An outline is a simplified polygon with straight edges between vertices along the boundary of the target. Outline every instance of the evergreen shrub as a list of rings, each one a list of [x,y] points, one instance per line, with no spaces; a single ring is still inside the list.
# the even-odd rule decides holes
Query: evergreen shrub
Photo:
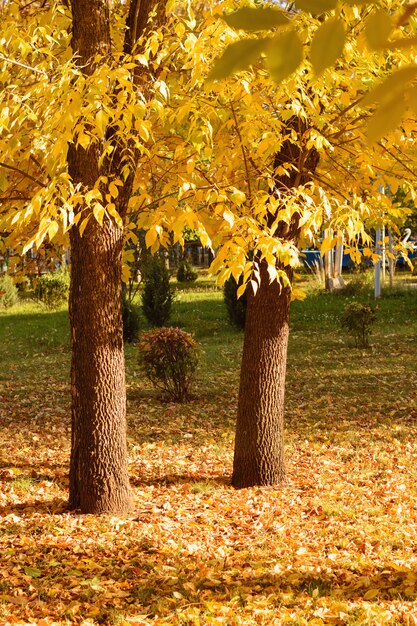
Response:
[[[21,293],[26,293],[30,290],[31,286],[31,282],[29,277],[27,276],[21,276],[16,283],[17,290]]]
[[[347,305],[344,310],[341,322],[342,328],[346,328],[349,333],[354,337],[356,346],[361,347],[365,347],[369,345],[369,336],[371,332],[371,325],[376,321],[376,313],[374,308],[369,305],[355,302]]]
[[[12,279],[10,275],[6,274],[0,277],[0,308],[7,309],[18,303],[18,290]]]
[[[138,308],[130,301],[126,297],[122,297],[122,307],[123,329],[123,338],[125,342],[129,343],[133,343],[137,341],[139,336],[140,326],[140,320]]]
[[[191,386],[193,382],[199,359],[199,352],[197,344],[192,335],[178,328],[163,328],[154,329],[143,334],[139,343],[139,349],[140,361],[146,375],[155,387],[163,389],[170,400],[180,402],[186,400],[189,396]]]
[[[162,327],[167,323],[170,317],[172,308],[173,296],[172,290],[169,281],[169,273],[162,258],[158,256],[152,256],[147,262],[143,272],[143,279],[144,287],[142,297],[142,309],[144,314],[150,325],[157,327]]]
[[[178,282],[193,282],[198,278],[198,274],[193,267],[192,263],[188,259],[184,259],[180,261],[177,271],[176,277]]]
[[[243,330],[245,325],[247,298],[247,292],[245,291],[243,295],[238,299],[237,296],[237,290],[242,283],[240,279],[238,283],[232,276],[224,283],[223,296],[227,311],[230,324],[231,324]]]

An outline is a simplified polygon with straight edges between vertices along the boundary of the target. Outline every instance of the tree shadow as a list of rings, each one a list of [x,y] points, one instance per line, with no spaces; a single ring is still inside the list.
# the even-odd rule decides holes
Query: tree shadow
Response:
[[[68,500],[58,497],[46,500],[40,500],[36,499],[32,501],[25,501],[17,503],[12,503],[0,506],[0,518],[10,515],[18,515],[25,514],[29,515],[33,514],[40,515],[45,514],[49,516],[60,515],[70,511],[68,507]],[[6,529],[2,527],[2,534],[6,534]]]
[[[208,489],[220,486],[230,486],[230,477],[226,475],[217,475],[219,476],[195,474],[195,475],[170,473],[156,478],[148,478],[137,476],[130,476],[130,482],[133,487],[155,486],[158,487],[174,485],[186,485],[195,486],[200,485],[202,490],[206,485]]]

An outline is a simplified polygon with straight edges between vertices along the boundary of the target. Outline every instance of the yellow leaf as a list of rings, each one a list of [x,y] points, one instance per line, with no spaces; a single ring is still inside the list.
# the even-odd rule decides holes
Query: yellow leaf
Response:
[[[79,228],[80,236],[82,237],[86,227],[89,221],[90,217],[90,215],[88,215],[80,224]]]
[[[87,149],[91,142],[91,137],[84,133],[85,132],[80,132],[78,135],[77,140],[77,144],[81,145],[85,150]]]
[[[291,300],[304,300],[306,297],[306,292],[299,288],[293,288],[291,292]]]
[[[107,211],[114,219],[116,223],[119,228],[123,228],[123,221],[120,215],[116,209],[115,203],[111,203],[107,205]]]
[[[332,249],[333,245],[335,242],[335,240],[332,235],[327,236],[329,237],[324,238],[321,247],[320,252],[321,250],[321,255],[324,256],[328,251]]]
[[[105,212],[105,208],[104,207],[101,203],[98,202],[94,204],[93,211],[94,216],[99,224],[102,225]]]
[[[290,19],[281,11],[270,7],[256,8],[244,7],[230,14],[223,16],[223,18],[230,27],[247,31],[256,31],[270,29],[276,26],[288,24]]]
[[[310,52],[310,60],[317,75],[321,74],[326,68],[332,66],[342,53],[345,41],[345,30],[344,25],[341,19],[331,18],[324,22],[316,31],[311,43]]]
[[[396,128],[400,123],[406,108],[406,104],[404,98],[397,94],[390,100],[382,103],[382,104],[373,114],[370,118],[367,125],[367,138],[370,143],[375,143],[390,131]]]
[[[230,227],[233,227],[235,219],[233,214],[230,210],[226,209],[223,213],[223,217],[228,223]]]
[[[303,59],[303,47],[300,39],[295,31],[293,30],[278,35],[271,39],[267,51],[267,66],[272,77],[275,82],[279,83],[295,71]]]
[[[296,0],[295,4],[297,8],[310,13],[314,15],[317,15],[335,8],[337,4],[337,0]]]
[[[151,248],[156,241],[158,236],[157,230],[154,227],[153,229],[148,231],[145,236],[145,243],[148,248]]]
[[[384,47],[390,35],[392,28],[392,24],[390,16],[383,9],[378,9],[371,13],[365,22],[365,33],[368,44],[371,49],[376,49]]]
[[[380,589],[369,589],[363,596],[365,600],[372,600],[377,598],[380,593]]]
[[[417,65],[409,65],[399,69],[390,76],[383,82],[378,85],[377,87],[367,94],[363,100],[363,104],[366,105],[386,99],[392,99],[394,92],[402,94],[404,91],[407,84],[414,80],[417,76]]]
[[[106,114],[103,109],[100,109],[97,113],[95,117],[96,125],[100,136],[103,137],[108,121],[107,115]]]
[[[52,240],[54,236],[55,236],[59,229],[59,226],[57,222],[54,221],[49,225],[48,230],[48,235],[50,240]]]
[[[109,186],[109,190],[111,197],[116,198],[118,197],[119,193],[116,183],[112,181]]]
[[[244,294],[246,290],[247,284],[243,284],[239,286],[237,290],[237,297],[238,299]]]
[[[266,46],[267,39],[246,39],[232,43],[226,49],[219,59],[217,59],[209,75],[208,80],[220,80],[226,78],[232,74],[247,69],[251,64],[255,63]]]

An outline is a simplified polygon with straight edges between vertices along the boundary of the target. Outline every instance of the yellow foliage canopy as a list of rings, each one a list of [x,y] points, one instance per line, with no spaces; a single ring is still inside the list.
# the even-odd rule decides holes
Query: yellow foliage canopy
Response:
[[[348,240],[368,242],[367,228],[383,222],[395,226],[401,216],[381,190],[389,186],[395,191],[401,184],[414,194],[415,172],[410,153],[416,117],[407,103],[415,76],[408,49],[368,50],[370,26],[362,28],[369,7],[341,5],[323,19],[304,12],[290,13],[280,12],[264,43],[240,35],[220,17],[235,5],[227,0],[221,4],[207,3],[195,14],[181,3],[170,2],[167,24],[151,33],[133,58],[121,53],[124,4],[116,4],[113,15],[114,51],[112,58],[98,59],[92,76],[82,76],[71,57],[69,44],[70,18],[65,8],[58,5],[29,14],[21,11],[15,1],[2,8],[4,54],[0,59],[0,229],[5,243],[21,250],[52,240],[64,245],[69,229],[78,226],[83,230],[91,217],[99,222],[112,218],[125,228],[126,238],[134,240],[137,228],[147,229],[146,242],[153,249],[182,241],[185,227],[198,230],[203,244],[217,250],[213,268],[221,280],[242,274],[246,283],[253,276],[248,252],[267,260],[273,275],[277,263],[294,266],[298,263],[298,248],[293,240],[277,236],[277,224],[290,224],[296,214],[300,220],[301,243],[313,243],[324,226],[344,231]],[[102,172],[91,189],[75,188],[67,172],[67,151],[70,143],[99,150]],[[219,83],[207,79],[219,50],[247,42],[253,53],[244,70]],[[320,164],[307,183],[301,184],[307,160],[274,166],[274,158],[286,141],[299,147],[304,157],[315,149],[320,155]],[[133,167],[137,175],[127,214],[119,216],[116,202]],[[110,177],[106,166],[115,150],[121,151],[123,167],[119,178]],[[403,126],[381,138],[380,130],[389,114]],[[277,190],[276,178],[295,174],[299,182],[291,188]],[[367,119],[376,102],[382,104],[367,128]],[[263,55],[272,74],[281,81],[277,86],[264,66]],[[242,69],[236,56],[231,61],[232,70]],[[138,85],[132,74],[140,69],[143,79]],[[284,51],[293,50],[290,62],[284,60]],[[367,132],[379,140],[369,146]],[[268,50],[274,50],[275,61],[268,60]],[[390,40],[397,41],[399,35],[394,28]],[[311,41],[310,57],[303,52]],[[235,17],[228,22],[240,29]],[[414,28],[413,15],[406,28]]]

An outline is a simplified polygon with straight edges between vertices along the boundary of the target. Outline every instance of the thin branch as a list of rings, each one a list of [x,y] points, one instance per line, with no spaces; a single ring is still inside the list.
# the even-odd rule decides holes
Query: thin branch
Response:
[[[233,103],[230,104],[233,117],[235,122],[236,130],[240,144],[243,158],[246,175],[246,179],[248,190],[248,196],[250,199],[252,195],[250,179],[249,168],[247,160],[246,151],[243,142],[239,127],[237,118],[235,110]]]
[[[45,169],[36,157],[32,154],[31,153],[30,158],[41,171],[47,176],[49,180],[51,180],[51,176],[46,172],[45,173]]]
[[[27,69],[31,71],[42,75],[48,78],[48,74],[42,70],[37,69],[9,58],[6,57],[0,54],[0,59],[7,62],[18,66]]]
[[[23,201],[28,202],[32,199],[28,197],[18,196],[9,196],[7,197],[0,197],[0,202],[19,201]]]
[[[416,176],[416,172],[414,172],[411,168],[406,165],[406,163],[392,152],[380,141],[378,144],[379,146],[399,163],[407,171],[415,178]]]
[[[37,184],[42,187],[46,187],[46,184],[27,173],[16,167],[7,164],[3,162],[0,162],[0,167],[4,167],[4,168],[12,170],[31,180]]]
[[[350,199],[339,190],[341,189],[335,187],[326,180],[326,179],[315,172],[316,173],[311,173],[312,178],[317,180],[322,184],[330,189],[345,200],[345,201],[349,203]]]

